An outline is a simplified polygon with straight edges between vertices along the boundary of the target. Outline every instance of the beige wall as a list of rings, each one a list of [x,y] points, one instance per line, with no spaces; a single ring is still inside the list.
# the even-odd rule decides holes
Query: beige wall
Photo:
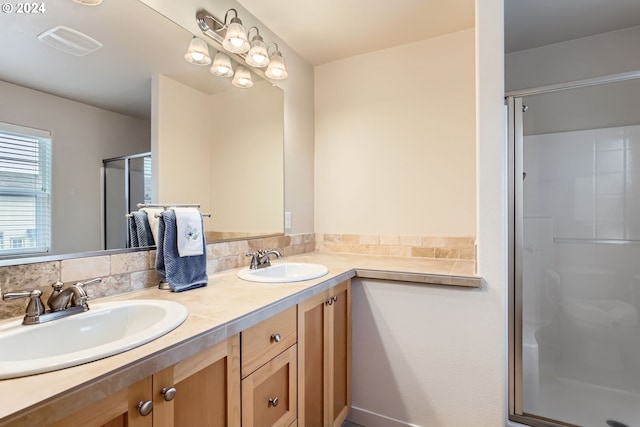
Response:
[[[281,90],[274,89],[268,81],[259,81],[250,89],[235,89],[222,92],[211,97],[210,108],[210,121],[215,124],[210,130],[210,157],[212,221],[215,231],[244,232],[263,234],[283,233],[283,166],[283,94]]]
[[[210,168],[209,161],[211,120],[209,110],[210,96],[164,76],[158,76],[153,79],[152,121],[155,137],[152,143],[152,168],[153,172],[152,197],[155,203],[200,203],[203,212],[210,212],[211,208]],[[205,226],[208,230],[209,222],[205,220]]]
[[[315,232],[338,233],[448,236],[475,236],[475,137],[474,70],[474,30],[469,29],[439,37],[334,62],[316,67],[315,77],[316,137],[315,141],[316,193]]]
[[[206,231],[274,234],[283,231],[283,110],[273,106],[282,106],[282,91],[275,89],[266,81],[257,82],[251,89],[232,89],[211,95],[199,91],[164,76],[158,76],[154,81],[153,119],[154,137],[152,149],[156,183],[156,203],[200,203],[202,212],[212,212],[212,217],[204,222]]]
[[[468,290],[428,287],[382,281],[354,280],[354,360],[361,360],[353,372],[353,408],[350,419],[370,427],[428,426],[432,427],[469,426],[495,427],[505,425],[507,409],[506,394],[506,185],[503,95],[503,33],[502,0],[476,0],[476,30],[465,31],[426,42],[437,43],[448,38],[464,37],[475,51],[475,68],[471,88],[457,93],[457,99],[468,99],[476,108],[465,121],[471,123],[471,144],[459,149],[462,157],[471,156],[473,173],[462,182],[472,187],[472,202],[477,197],[477,207],[472,206],[471,224],[461,223],[475,232],[477,223],[478,266],[483,279],[482,289]],[[435,213],[424,218],[425,228],[451,210],[445,203],[434,208]],[[352,174],[368,172],[357,160],[370,153],[355,151],[353,165],[340,165],[350,169]],[[336,115],[339,129],[363,129],[350,125],[350,115]],[[345,216],[363,197],[357,193],[341,212]],[[441,86],[455,87],[458,83],[455,79],[441,78]],[[330,165],[322,170],[317,162],[317,172],[344,173]],[[387,105],[377,117],[396,114],[393,107]],[[442,160],[448,168],[457,165],[450,157]],[[362,184],[358,188],[363,191],[376,191]],[[423,194],[438,194],[436,190],[428,189]],[[316,205],[320,211],[323,205],[319,197]],[[316,191],[319,196],[322,183],[318,182]],[[335,109],[341,111],[345,106],[336,104]],[[404,123],[402,116],[394,123]],[[439,183],[447,182],[436,176]]]
[[[27,88],[0,81],[0,121],[23,126],[51,131],[52,139],[52,254],[66,254],[102,250],[101,233],[102,229],[101,214],[101,174],[102,160],[115,157],[150,151],[150,121],[135,118]]]

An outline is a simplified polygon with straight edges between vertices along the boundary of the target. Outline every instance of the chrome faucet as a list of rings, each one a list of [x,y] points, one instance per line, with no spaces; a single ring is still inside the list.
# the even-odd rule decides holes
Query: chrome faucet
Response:
[[[274,249],[270,249],[268,250],[259,250],[256,252],[252,252],[246,253],[246,257],[252,257],[250,267],[250,269],[257,269],[269,267],[271,265],[269,256],[274,254],[276,258],[282,258],[282,254],[278,250]]]
[[[20,298],[30,298],[23,321],[23,325],[30,325],[42,323],[66,317],[89,310],[87,301],[88,297],[84,287],[86,285],[101,282],[102,278],[98,278],[84,282],[80,282],[63,289],[64,285],[60,280],[52,285],[53,290],[47,301],[48,309],[47,311],[41,299],[42,291],[36,289],[32,291],[3,293],[0,291],[1,296],[4,301],[12,300]]]

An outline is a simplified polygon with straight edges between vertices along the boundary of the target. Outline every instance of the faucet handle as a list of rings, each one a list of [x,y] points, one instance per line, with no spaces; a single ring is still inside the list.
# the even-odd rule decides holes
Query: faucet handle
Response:
[[[257,269],[258,265],[258,260],[261,255],[259,250],[256,252],[248,252],[244,255],[247,257],[251,257],[251,263],[250,268],[253,269]]]
[[[41,300],[42,291],[35,289],[37,290],[3,293],[2,295],[2,300],[7,301],[22,298],[31,298],[26,308],[25,315],[23,322],[25,324],[30,324],[39,323],[39,316],[45,313],[45,308]]]
[[[96,283],[100,283],[102,280],[102,278],[97,278],[83,282],[80,282],[76,283],[76,286],[83,287],[86,285],[94,284]]]

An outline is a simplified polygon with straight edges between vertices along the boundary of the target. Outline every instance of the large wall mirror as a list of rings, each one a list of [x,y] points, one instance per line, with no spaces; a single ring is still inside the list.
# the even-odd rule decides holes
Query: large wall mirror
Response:
[[[0,51],[3,57],[0,72],[0,123],[50,132],[52,152],[51,195],[51,250],[47,253],[0,258],[1,264],[16,264],[36,256],[60,256],[126,247],[126,213],[145,201],[159,204],[196,203],[213,216],[204,220],[208,241],[283,234],[283,126],[284,103],[282,90],[253,73],[254,86],[247,89],[235,88],[230,79],[213,76],[207,66],[192,65],[183,59],[193,35],[138,0],[105,1],[98,7],[88,7],[69,0],[46,3],[46,12],[37,14],[4,14],[0,28]],[[126,179],[116,176],[125,172],[124,163],[103,161],[151,153],[147,161],[135,160],[128,173],[143,176],[150,188],[142,191],[130,190],[134,196],[129,205],[105,200],[105,183],[115,184]],[[39,40],[37,36],[59,26],[65,27],[45,37],[54,44],[74,50],[85,46],[69,29],[83,33],[102,44],[96,51],[81,56],[65,53]],[[112,212],[116,219],[105,228],[105,212]],[[4,211],[0,216],[0,228],[8,216]]]

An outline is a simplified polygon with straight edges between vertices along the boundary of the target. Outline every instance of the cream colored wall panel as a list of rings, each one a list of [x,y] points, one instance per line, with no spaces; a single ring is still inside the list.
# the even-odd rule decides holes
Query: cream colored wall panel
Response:
[[[316,173],[316,232],[338,233],[463,236],[475,235],[475,141],[474,30],[470,29],[439,37],[330,63],[316,68],[316,144],[315,151]]]
[[[157,121],[153,126],[157,126],[157,144],[152,160],[157,176],[158,182],[156,203],[200,203],[202,212],[210,212],[211,207],[210,196],[209,133],[212,120],[208,107],[209,99],[208,95],[164,76],[156,76],[158,88],[157,103],[158,112]],[[208,231],[211,222],[204,220],[205,227]]]

